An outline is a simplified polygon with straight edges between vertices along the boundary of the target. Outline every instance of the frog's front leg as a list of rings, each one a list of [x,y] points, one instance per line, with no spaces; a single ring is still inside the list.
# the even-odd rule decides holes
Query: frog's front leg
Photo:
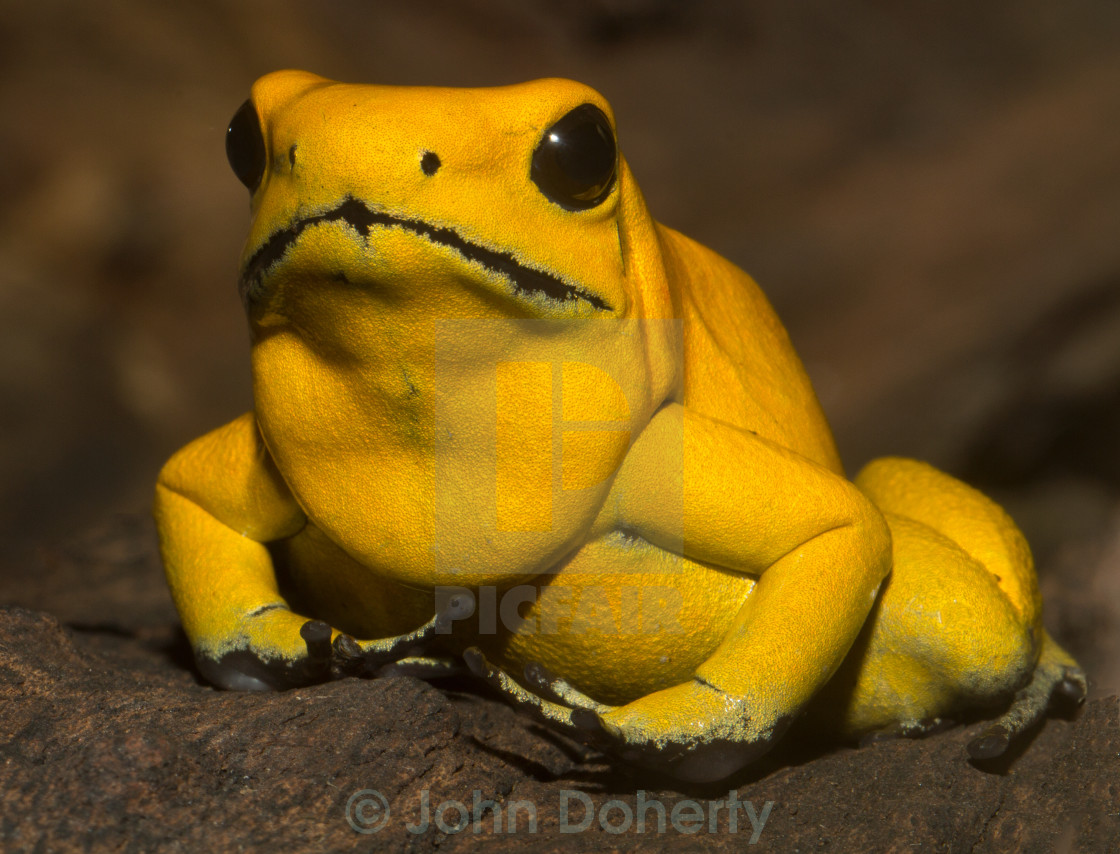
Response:
[[[474,604],[452,599],[445,609],[414,632],[394,638],[356,641],[321,622],[293,612],[280,594],[267,542],[292,536],[306,524],[306,518],[275,468],[259,434],[252,414],[247,414],[195,441],[174,455],[161,472],[156,492],[155,511],[165,569],[172,595],[202,674],[218,687],[243,690],[263,690],[311,683],[346,673],[372,672],[380,665],[406,657]]]
[[[573,730],[586,729],[591,713],[622,756],[692,781],[718,780],[736,771],[770,748],[800,710],[837,669],[861,629],[890,566],[890,534],[883,516],[853,484],[831,471],[747,431],[694,414],[678,404],[662,408],[635,442],[617,475],[608,504],[612,527],[624,528],[665,549],[681,549],[688,558],[759,577],[723,641],[688,681],[615,708],[596,708],[563,687],[537,712],[563,719],[563,707],[574,706],[584,711],[567,713]],[[667,480],[683,476],[683,502],[665,501]],[[502,681],[485,662],[473,664],[495,683]]]
[[[652,543],[669,545],[683,526],[683,549],[686,557],[758,576],[758,581],[719,647],[697,670],[691,682],[664,689],[600,716],[605,729],[628,745],[643,750],[656,762],[661,755],[674,775],[686,779],[722,779],[766,751],[839,666],[862,627],[891,564],[890,532],[882,515],[856,487],[841,476],[765,439],[675,405],[662,409],[639,438],[618,475],[621,518]],[[656,473],[671,470],[673,452],[683,455],[683,508],[674,508],[640,485],[656,483]]]

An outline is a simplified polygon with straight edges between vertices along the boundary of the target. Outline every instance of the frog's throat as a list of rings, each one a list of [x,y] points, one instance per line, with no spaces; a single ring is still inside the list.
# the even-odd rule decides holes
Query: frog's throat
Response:
[[[466,240],[450,227],[435,226],[420,220],[404,218],[372,210],[360,200],[348,195],[339,205],[324,213],[301,218],[273,234],[250,258],[239,279],[239,292],[246,309],[259,299],[263,291],[263,280],[269,268],[281,259],[306,228],[322,223],[342,221],[367,239],[372,226],[400,227],[416,234],[435,244],[452,248],[468,262],[476,262],[488,270],[509,279],[518,295],[540,295],[559,302],[585,301],[598,310],[613,311],[612,307],[601,297],[581,287],[570,284],[549,273],[528,267],[517,260],[513,254],[490,249]]]

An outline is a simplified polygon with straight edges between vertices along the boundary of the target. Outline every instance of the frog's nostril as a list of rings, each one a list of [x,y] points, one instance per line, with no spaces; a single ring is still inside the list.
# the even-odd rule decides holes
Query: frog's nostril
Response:
[[[441,167],[441,161],[439,157],[435,152],[429,151],[425,151],[422,156],[420,164],[422,170],[426,176],[432,176]]]
[[[252,192],[256,190],[262,179],[266,164],[266,154],[264,141],[259,120],[253,103],[247,100],[234,115],[227,130],[226,145],[227,158],[238,179]]]

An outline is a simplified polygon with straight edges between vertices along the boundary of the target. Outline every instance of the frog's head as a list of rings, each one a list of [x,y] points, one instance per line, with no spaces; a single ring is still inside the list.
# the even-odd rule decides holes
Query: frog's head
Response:
[[[628,229],[653,234],[645,207],[618,151],[610,106],[596,91],[572,81],[551,79],[492,89],[456,89],[339,84],[304,72],[284,71],[262,77],[230,125],[226,148],[232,168],[252,194],[253,223],[241,265],[241,289],[256,333],[271,325],[291,324],[320,341],[336,327],[350,325],[364,303],[376,303],[376,315],[408,323],[434,317],[544,318],[665,316],[628,282]]]
[[[677,385],[679,358],[668,282],[661,260],[658,232],[618,150],[610,107],[598,93],[576,82],[550,79],[488,90],[347,85],[288,70],[261,78],[230,125],[227,148],[233,170],[251,192],[252,225],[241,263],[241,286],[253,333],[254,412],[261,435],[292,492],[315,524],[360,560],[415,585],[442,583],[437,564],[460,581],[531,576],[569,552],[586,536],[630,442]],[[560,423],[601,421],[611,427],[551,440]],[[562,486],[551,490],[555,449],[562,452]]]

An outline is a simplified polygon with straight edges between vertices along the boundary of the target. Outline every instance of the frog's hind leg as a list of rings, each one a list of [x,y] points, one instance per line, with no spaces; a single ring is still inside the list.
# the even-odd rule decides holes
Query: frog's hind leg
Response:
[[[974,759],[987,759],[1002,755],[1018,735],[1030,729],[1046,715],[1053,699],[1060,696],[1073,703],[1083,703],[1087,692],[1087,685],[1084,673],[1073,658],[1044,632],[1042,653],[1029,683],[1018,691],[1009,709],[967,745],[969,753]]]
[[[1084,695],[1084,677],[1074,661],[1042,631],[1040,600],[1030,552],[1023,536],[1002,508],[977,491],[923,463],[889,457],[869,464],[854,481],[884,513],[892,531],[894,567],[876,609],[839,684],[850,686],[844,729],[853,734],[878,730],[921,734],[943,719],[1014,700],[1006,713],[969,746],[973,757],[991,757],[1003,752],[1012,739],[1043,717],[1055,692],[1076,698]]]
[[[882,511],[927,526],[958,546],[987,570],[1024,623],[1037,632],[1041,632],[1041,602],[1029,546],[1014,522],[1000,506],[975,489],[925,463],[903,458],[883,458],[870,462],[855,478],[855,483]]]

